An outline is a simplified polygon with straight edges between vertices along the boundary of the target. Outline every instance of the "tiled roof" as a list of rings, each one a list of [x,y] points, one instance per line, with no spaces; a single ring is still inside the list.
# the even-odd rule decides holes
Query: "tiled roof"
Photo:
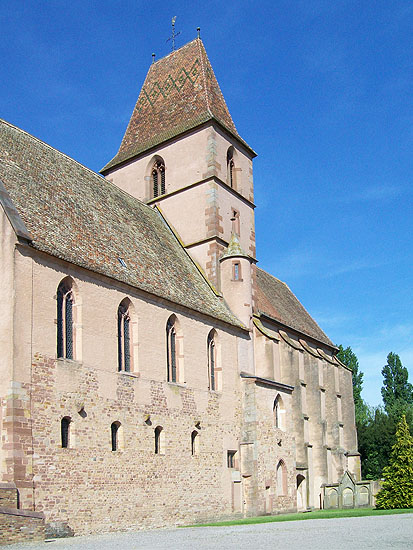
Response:
[[[129,195],[97,174],[39,140],[4,121],[0,121],[0,178],[17,211],[33,238],[32,245],[37,249],[72,263],[118,280],[176,303],[237,326],[242,326],[211,288],[158,212]],[[119,258],[125,263],[126,267],[121,266]]]
[[[150,148],[179,135],[209,120],[216,120],[249,149],[248,145],[239,137],[201,40],[198,38],[151,65],[118,152],[114,158],[102,169],[102,173]]]
[[[291,328],[318,341],[334,347],[334,345],[302,305],[286,284],[268,273],[257,267],[257,305],[259,312],[266,314],[270,317]]]

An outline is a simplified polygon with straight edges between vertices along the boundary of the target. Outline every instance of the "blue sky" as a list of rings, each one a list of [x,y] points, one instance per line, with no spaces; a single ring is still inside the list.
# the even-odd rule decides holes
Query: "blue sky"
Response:
[[[171,16],[177,15],[178,47],[195,37],[197,25],[239,133],[259,153],[254,165],[258,265],[285,281],[334,342],[353,347],[365,375],[364,398],[372,405],[380,403],[381,371],[390,350],[399,354],[413,381],[412,215],[413,85],[412,45],[413,3],[408,1],[295,0],[206,2],[58,1],[17,0],[0,4],[1,39],[0,116],[17,125],[97,171],[116,153],[154,52],[160,57],[168,53]]]

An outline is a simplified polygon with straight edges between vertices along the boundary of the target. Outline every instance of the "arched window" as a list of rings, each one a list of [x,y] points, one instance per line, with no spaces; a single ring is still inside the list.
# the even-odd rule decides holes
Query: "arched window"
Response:
[[[123,371],[130,372],[131,368],[131,331],[130,308],[130,302],[128,299],[124,299],[120,304],[118,308],[117,328],[118,348],[118,371]]]
[[[165,163],[160,159],[156,160],[153,166],[151,175],[152,179],[153,191],[153,197],[157,197],[157,196],[165,194]]]
[[[177,338],[175,325],[173,316],[168,320],[166,329],[167,337],[167,378],[168,382],[177,382],[177,345],[176,338]]]
[[[280,460],[277,466],[276,474],[277,484],[277,495],[286,495],[287,493],[287,470],[285,464],[283,460]]]
[[[61,421],[61,446],[62,448],[66,448],[70,447],[70,430],[71,418],[69,417],[63,417]]]
[[[285,430],[285,411],[283,401],[280,395],[278,394],[275,399],[274,402],[273,408],[274,420],[275,427]]]
[[[191,452],[192,456],[199,454],[199,433],[197,430],[193,430],[191,434]]]
[[[73,283],[71,278],[66,278],[59,284],[57,292],[57,357],[60,358],[73,359],[74,357],[73,319],[73,308],[74,304]]]
[[[208,350],[208,361],[209,383],[209,389],[213,391],[217,390],[216,377],[216,348],[214,336],[214,332],[212,330],[208,336],[207,344]]]
[[[232,188],[235,188],[235,174],[234,169],[235,171],[234,156],[234,147],[232,146],[228,148],[227,153],[227,181],[228,185]]]
[[[162,427],[158,425],[155,429],[154,433],[155,439],[155,454],[164,454],[164,432]]]
[[[112,451],[117,451],[119,448],[119,434],[121,423],[116,421],[111,424],[111,445]]]

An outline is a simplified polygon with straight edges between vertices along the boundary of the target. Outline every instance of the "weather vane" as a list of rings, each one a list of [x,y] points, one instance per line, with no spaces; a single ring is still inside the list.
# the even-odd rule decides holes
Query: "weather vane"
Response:
[[[180,31],[176,33],[175,32],[175,25],[176,17],[175,15],[172,19],[172,36],[169,38],[168,38],[166,42],[168,42],[172,40],[172,51],[176,50],[175,49],[175,38],[181,33]]]

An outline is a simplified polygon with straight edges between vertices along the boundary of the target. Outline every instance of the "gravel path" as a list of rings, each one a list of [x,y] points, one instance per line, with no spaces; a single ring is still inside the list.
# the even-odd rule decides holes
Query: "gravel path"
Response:
[[[413,514],[396,515],[298,521],[224,527],[191,528],[145,531],[89,536],[54,540],[49,542],[17,544],[4,547],[10,550],[170,550],[211,550],[218,549],[233,550],[301,550],[306,549],[327,550],[404,549],[413,550]]]

